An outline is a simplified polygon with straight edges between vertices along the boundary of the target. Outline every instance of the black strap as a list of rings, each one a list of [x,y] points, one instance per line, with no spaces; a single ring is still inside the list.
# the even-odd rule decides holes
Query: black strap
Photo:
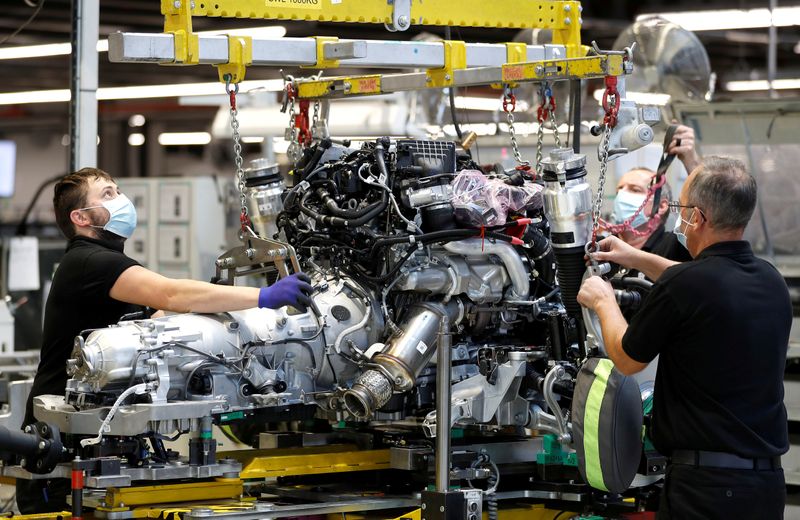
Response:
[[[663,145],[662,155],[657,169],[656,174],[651,182],[655,184],[660,183],[676,156],[667,152],[677,130],[678,126],[673,124],[668,127],[665,137]],[[654,194],[650,218],[652,218],[657,214],[660,202],[662,187],[658,187]]]
[[[691,450],[674,450],[670,459],[673,464],[678,464],[689,465],[699,467],[708,467],[728,469],[757,470],[776,470],[781,468],[781,461],[780,457],[751,458],[741,457],[731,453]]]

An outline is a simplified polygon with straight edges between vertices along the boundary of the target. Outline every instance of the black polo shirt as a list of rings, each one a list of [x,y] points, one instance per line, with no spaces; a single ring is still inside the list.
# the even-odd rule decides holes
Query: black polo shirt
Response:
[[[106,327],[117,322],[123,315],[141,310],[142,308],[110,298],[109,292],[120,275],[128,268],[140,264],[124,254],[122,242],[103,241],[85,237],[76,237],[70,241],[55,273],[45,309],[41,358],[26,408],[25,424],[33,423],[33,397],[46,394],[63,395],[67,381],[66,362],[70,357],[75,337],[85,330]]]
[[[661,454],[670,455],[673,449],[707,450],[734,453],[744,457],[767,457],[780,455],[788,450],[787,416],[783,401],[783,378],[792,314],[791,302],[785,281],[772,265],[754,256],[747,241],[716,243],[701,252],[695,260],[671,267],[662,274],[629,326],[622,340],[623,350],[635,360],[646,364],[660,353],[654,396],[652,440]]]

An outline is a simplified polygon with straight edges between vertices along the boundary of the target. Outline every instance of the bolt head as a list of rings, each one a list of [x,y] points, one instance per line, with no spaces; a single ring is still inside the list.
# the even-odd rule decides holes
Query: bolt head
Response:
[[[25,465],[26,467],[27,461],[27,460],[23,458],[23,459],[20,460],[20,465],[24,467]]]
[[[440,506],[439,510],[440,512],[444,512],[445,510],[444,506]]]
[[[427,506],[426,505],[424,502],[421,506],[421,509],[424,510],[425,510]]]
[[[571,10],[571,6],[568,4],[567,4],[563,6],[563,8],[565,12],[569,12]]]
[[[47,446],[46,442],[44,441],[40,441],[38,445],[38,447],[40,450],[44,450]]]
[[[566,25],[570,25],[571,23],[571,19],[568,17],[567,16],[564,20],[564,24]]]
[[[534,70],[537,75],[541,75],[544,71],[544,69],[542,65],[536,65]]]
[[[449,74],[446,74],[445,76],[445,80],[448,81],[450,81],[451,77]]]
[[[582,25],[582,17],[579,17],[578,20],[578,24],[581,25]]]
[[[180,0],[175,0],[173,3],[174,8],[176,9],[180,9],[181,5],[181,4]]]
[[[429,75],[427,78],[426,76],[426,82],[430,83],[431,81],[432,83],[432,79]]]
[[[408,26],[409,22],[408,17],[404,15],[398,18],[398,26],[401,28],[405,28]]]

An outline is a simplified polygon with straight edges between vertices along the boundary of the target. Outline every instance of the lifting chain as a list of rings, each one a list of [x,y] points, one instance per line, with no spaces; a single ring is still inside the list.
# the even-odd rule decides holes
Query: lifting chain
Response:
[[[606,76],[605,80],[606,90],[603,96],[603,107],[605,111],[605,116],[603,122],[603,131],[600,146],[600,170],[597,193],[592,210],[592,229],[591,240],[587,244],[585,250],[593,265],[595,264],[592,253],[597,252],[597,233],[599,224],[608,164],[611,131],[616,126],[620,100],[617,88],[617,78],[613,76]]]
[[[510,137],[513,155],[515,160],[518,164],[517,169],[526,171],[530,170],[530,163],[522,158],[518,143],[514,124],[515,120],[514,116],[514,112],[516,108],[516,98],[512,89],[506,86],[504,90],[502,101],[502,106],[503,110],[506,114]]]
[[[225,75],[226,83],[225,88],[230,100],[230,121],[234,146],[234,158],[236,169],[236,176],[240,199],[240,218],[241,228],[243,232],[247,232],[248,228],[252,228],[248,214],[245,177],[244,178],[242,148],[239,130],[238,112],[236,99],[239,89],[238,83],[232,85],[230,75]]]
[[[626,231],[637,237],[648,236],[660,225],[664,217],[659,214],[652,216],[648,221],[647,226],[644,230],[640,230],[633,227],[632,223],[639,214],[643,212],[646,205],[653,200],[658,189],[663,187],[666,182],[666,176],[662,176],[660,181],[657,181],[655,176],[649,187],[645,199],[642,203],[632,215],[619,224],[613,224],[605,222],[601,219],[603,227],[611,233],[617,235]]]
[[[556,109],[556,102],[550,86],[548,82],[544,82],[541,86],[540,91],[540,105],[537,109],[537,116],[538,126],[537,137],[536,166],[537,176],[542,174],[541,162],[543,153],[542,153],[544,138],[544,125],[548,120],[552,126],[555,143],[557,148],[561,148],[562,144],[555,115]]]
[[[289,144],[286,154],[294,167],[302,155],[302,148],[299,138],[299,130],[297,126],[295,107],[296,93],[294,79],[291,75],[283,75],[283,71],[281,71],[284,80],[283,99],[281,110],[282,113],[289,112],[289,124],[285,132],[284,138]]]

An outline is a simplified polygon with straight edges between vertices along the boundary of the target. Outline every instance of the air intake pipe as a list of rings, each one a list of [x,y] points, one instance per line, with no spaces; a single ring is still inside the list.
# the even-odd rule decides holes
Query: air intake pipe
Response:
[[[578,318],[582,311],[577,301],[577,296],[586,267],[584,259],[586,244],[590,241],[592,228],[592,191],[586,179],[586,156],[581,154],[575,154],[571,148],[558,148],[551,151],[549,157],[541,161],[545,187],[543,191],[544,209],[551,228],[551,243],[555,256],[557,268],[557,277],[561,291],[562,300],[569,314]]]
[[[375,368],[365,371],[344,395],[344,406],[356,417],[367,418],[387,403],[394,392],[405,392],[413,388],[420,373],[428,364],[436,350],[435,346],[438,342],[440,321],[446,316],[454,325],[458,320],[461,308],[457,301],[452,301],[448,305],[426,302],[413,305],[399,328],[402,332],[392,337],[381,351],[373,356],[371,361]]]

